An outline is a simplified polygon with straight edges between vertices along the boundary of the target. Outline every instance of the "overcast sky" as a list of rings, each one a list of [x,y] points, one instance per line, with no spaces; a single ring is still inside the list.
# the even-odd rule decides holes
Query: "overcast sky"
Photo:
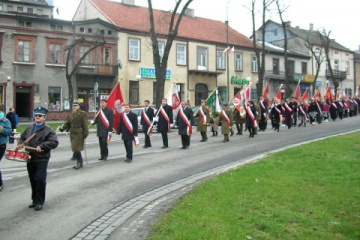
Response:
[[[339,1],[329,0],[281,0],[284,6],[288,6],[284,13],[283,17],[284,21],[291,21],[291,25],[294,27],[298,26],[303,29],[309,29],[310,22],[314,24],[314,29],[331,31],[330,38],[334,38],[337,42],[351,50],[359,50],[360,42],[359,20],[360,0],[343,0]],[[195,9],[195,16],[224,21],[228,18],[230,26],[239,32],[249,37],[252,32],[252,26],[251,13],[246,7],[250,8],[251,0],[194,0],[189,7]],[[73,15],[77,8],[81,0],[54,0],[55,8],[59,7],[59,15],[55,14],[56,18],[71,20]],[[173,8],[175,0],[153,0],[153,7],[158,9],[169,10]],[[267,19],[271,19],[276,22],[280,22],[279,16],[276,13],[276,5],[273,5],[273,11],[267,14]],[[135,0],[135,5],[147,6],[147,0]],[[256,23],[256,28],[259,28],[261,24],[261,19],[259,18]],[[257,0],[257,2],[262,2],[262,0]],[[261,17],[261,13],[257,16]]]

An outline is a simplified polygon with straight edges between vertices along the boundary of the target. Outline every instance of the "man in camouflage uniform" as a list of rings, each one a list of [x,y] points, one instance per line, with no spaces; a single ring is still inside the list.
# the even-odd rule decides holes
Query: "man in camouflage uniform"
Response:
[[[208,125],[210,121],[210,117],[209,110],[206,106],[205,103],[207,101],[203,100],[201,102],[201,106],[195,115],[195,117],[199,116],[198,120],[197,131],[201,133],[202,140],[199,142],[205,142],[208,140],[207,135],[207,123]]]
[[[224,135],[224,139],[223,142],[228,142],[229,140],[229,132],[230,134],[232,130],[233,120],[233,113],[231,109],[228,109],[228,104],[223,104],[222,107],[222,111],[216,113],[219,115],[221,126],[222,134]]]

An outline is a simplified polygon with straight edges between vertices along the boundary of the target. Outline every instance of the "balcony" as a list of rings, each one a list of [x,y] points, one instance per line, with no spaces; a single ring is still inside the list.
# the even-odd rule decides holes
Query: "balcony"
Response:
[[[343,71],[333,70],[333,77],[337,80],[342,80],[346,79],[347,74],[346,71]],[[331,75],[330,70],[326,70],[326,78],[330,79],[331,77]]]
[[[93,65],[80,65],[80,66],[77,73],[79,75],[93,75],[106,76],[110,76],[114,77],[118,75],[118,66],[116,65],[97,65],[91,64]]]

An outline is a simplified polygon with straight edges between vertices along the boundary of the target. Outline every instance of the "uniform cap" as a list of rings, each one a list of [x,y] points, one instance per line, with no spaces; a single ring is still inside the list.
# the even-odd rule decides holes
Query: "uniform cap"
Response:
[[[78,105],[79,107],[80,103],[78,101],[74,101],[72,104],[72,106],[74,106]]]
[[[40,106],[34,110],[35,115],[41,115],[46,116],[48,112],[49,111],[45,108],[41,106]]]

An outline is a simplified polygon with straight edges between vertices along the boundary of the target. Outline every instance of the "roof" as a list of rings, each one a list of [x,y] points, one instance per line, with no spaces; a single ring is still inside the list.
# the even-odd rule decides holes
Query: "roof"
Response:
[[[280,47],[268,42],[265,42],[265,47],[269,52],[276,53],[284,54],[284,50],[286,50],[282,47]],[[311,56],[289,49],[287,51],[290,56],[304,58],[310,59],[311,57]],[[262,45],[262,41],[258,41],[258,44]]]
[[[143,32],[149,32],[150,27],[149,16],[149,9],[144,7],[125,5],[118,2],[103,0],[90,0],[88,1],[95,6],[110,22],[122,29]],[[177,37],[180,38],[210,42],[226,45],[227,41],[227,26],[225,23],[215,20],[197,17],[189,17],[184,15],[180,24]],[[253,42],[246,36],[229,27],[229,45],[240,47],[253,48]],[[171,12],[153,9],[156,32],[163,35],[167,35],[168,33],[166,24],[160,24],[165,20],[169,20],[171,16]]]
[[[302,29],[298,27],[293,27],[289,26],[291,27],[287,27],[288,31],[300,38],[306,41],[307,41],[308,38],[311,44],[322,45],[320,35],[322,34],[318,31],[313,31]],[[351,50],[345,47],[338,43],[333,39],[330,39],[330,45],[329,43],[330,48],[332,48],[340,50],[352,52]],[[267,20],[265,24],[266,25],[270,22],[271,22],[278,25],[282,27],[280,23],[277,23],[271,20]],[[258,29],[260,30],[263,28],[261,27]]]

